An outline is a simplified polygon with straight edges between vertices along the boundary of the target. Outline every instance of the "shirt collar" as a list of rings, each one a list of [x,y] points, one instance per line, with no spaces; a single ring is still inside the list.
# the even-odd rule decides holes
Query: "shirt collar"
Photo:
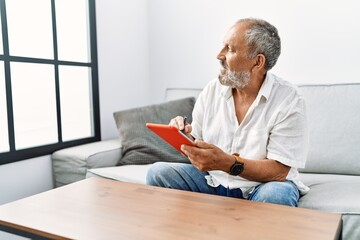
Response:
[[[228,86],[221,85],[221,95],[226,101],[230,99],[232,96],[232,88]]]
[[[272,74],[268,72],[266,75],[265,79],[260,89],[257,98],[259,102],[261,100],[259,99],[263,96],[267,101],[270,96],[271,91],[273,86],[274,79]],[[221,96],[223,96],[225,100],[229,100],[232,96],[232,88],[227,86],[223,86],[222,84]]]
[[[258,96],[262,96],[267,100],[269,99],[270,95],[273,85],[274,81],[273,76],[272,74],[268,72],[266,75],[265,79],[259,91]]]

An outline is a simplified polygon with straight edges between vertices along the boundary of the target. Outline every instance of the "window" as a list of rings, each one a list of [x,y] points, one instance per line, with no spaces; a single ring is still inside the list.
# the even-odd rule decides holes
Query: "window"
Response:
[[[3,164],[48,154],[63,148],[100,140],[100,127],[99,112],[95,13],[95,0],[0,0],[0,101],[0,164]]]
[[[0,145],[0,154],[3,152],[9,151],[8,134],[7,114],[6,109],[6,100],[5,85],[4,66],[3,61],[0,61],[0,140],[1,138]]]

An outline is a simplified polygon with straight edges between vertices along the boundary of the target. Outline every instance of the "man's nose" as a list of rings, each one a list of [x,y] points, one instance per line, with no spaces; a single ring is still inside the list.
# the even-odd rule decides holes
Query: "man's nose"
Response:
[[[218,53],[217,58],[218,60],[223,61],[225,60],[225,46],[222,50],[221,48],[221,51]]]
[[[223,55],[219,53],[217,56],[217,59],[221,61],[224,61],[225,59],[224,55]]]

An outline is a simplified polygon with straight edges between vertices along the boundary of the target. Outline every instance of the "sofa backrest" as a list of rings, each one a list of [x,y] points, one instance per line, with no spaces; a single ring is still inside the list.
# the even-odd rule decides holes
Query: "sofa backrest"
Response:
[[[309,126],[309,151],[306,166],[303,170],[299,168],[300,172],[323,173],[360,175],[360,83],[354,83],[350,84],[314,85],[300,85],[299,87],[305,99],[307,108],[307,114]],[[201,89],[171,88],[166,90],[165,99],[170,100],[192,96],[197,97]]]
[[[352,84],[316,85],[305,85],[299,86],[306,102],[309,127],[309,152],[305,169],[300,169],[301,172],[324,173],[360,175],[360,83],[354,83]]]
[[[189,97],[193,97],[197,98],[200,93],[202,89],[198,88],[167,88],[165,91],[165,101],[169,101],[178,99],[183,98]]]

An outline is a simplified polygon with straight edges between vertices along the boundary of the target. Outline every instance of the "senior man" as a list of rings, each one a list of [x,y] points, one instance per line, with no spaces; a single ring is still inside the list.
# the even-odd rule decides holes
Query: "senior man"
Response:
[[[297,169],[305,166],[307,151],[307,126],[304,100],[294,85],[277,77],[269,71],[276,63],[281,51],[281,44],[277,29],[266,21],[259,19],[241,19],[232,26],[225,36],[223,47],[217,57],[221,65],[220,73],[218,78],[208,83],[199,96],[194,107],[192,123],[184,125],[183,117],[178,116],[171,120],[170,124],[185,132],[188,136],[195,140],[196,146],[182,145],[182,150],[188,157],[192,164],[157,162],[149,169],[146,182],[150,185],[239,198],[262,202],[266,202],[292,206],[296,206],[300,196],[310,189],[299,180],[299,174]]]

